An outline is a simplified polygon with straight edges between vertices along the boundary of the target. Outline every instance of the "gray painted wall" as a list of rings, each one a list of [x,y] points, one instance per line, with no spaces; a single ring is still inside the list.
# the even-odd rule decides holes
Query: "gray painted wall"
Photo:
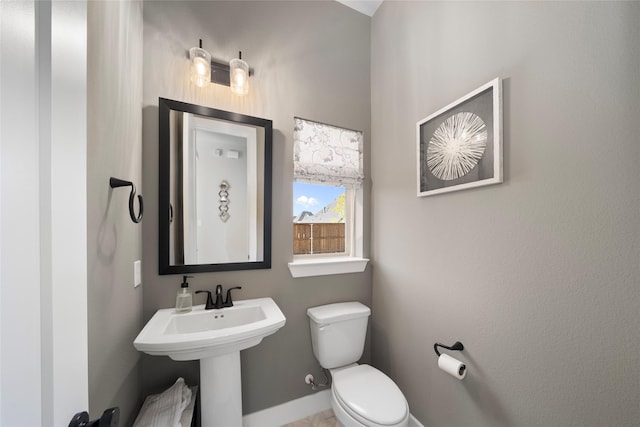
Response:
[[[91,1],[87,3],[88,27],[88,60],[87,81],[88,85],[87,204],[89,374],[90,412],[93,418],[98,417],[109,407],[120,406],[122,425],[130,425],[140,404],[140,355],[131,344],[142,327],[142,287],[133,289],[133,262],[141,258],[142,227],[131,221],[128,211],[129,189],[109,189],[110,176],[133,181],[139,193],[146,197],[145,188],[142,184],[142,3],[125,1]]]
[[[143,225],[144,321],[148,320],[158,308],[173,307],[181,276],[158,276],[157,186],[158,180],[158,96],[225,110],[272,119],[274,129],[272,270],[198,274],[190,281],[193,289],[213,289],[218,282],[225,286],[240,285],[244,288],[237,296],[242,299],[270,296],[277,302],[288,320],[286,326],[256,347],[242,351],[243,411],[249,413],[285,402],[311,393],[303,378],[308,371],[319,376],[320,369],[312,354],[306,308],[330,302],[356,300],[371,304],[371,272],[293,280],[286,265],[292,258],[292,144],[293,116],[299,116],[365,131],[368,152],[370,128],[370,19],[336,2],[268,2],[262,1],[222,2],[150,1],[144,3],[143,178],[147,214]],[[255,70],[250,95],[237,98],[227,87],[215,85],[200,90],[191,84],[188,77],[187,49],[198,44],[199,38],[216,59],[229,60],[241,49],[244,57]],[[142,392],[148,394],[166,388],[181,374],[191,384],[198,381],[198,362],[175,362],[166,357],[142,356]],[[200,294],[194,302],[204,303]]]
[[[372,361],[395,379],[406,394],[413,412],[426,426],[630,426],[638,424],[640,387],[640,262],[639,181],[640,135],[640,3],[456,2],[414,2],[384,1],[372,20],[372,204],[373,306]],[[416,198],[416,122],[497,76],[504,78],[504,155],[505,183],[427,198]],[[466,348],[460,356],[470,368],[462,383],[438,370],[432,346],[437,341],[450,344],[459,339]]]

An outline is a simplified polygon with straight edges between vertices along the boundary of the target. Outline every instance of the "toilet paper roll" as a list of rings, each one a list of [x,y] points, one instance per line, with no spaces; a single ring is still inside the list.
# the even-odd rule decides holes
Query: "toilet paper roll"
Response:
[[[438,365],[440,369],[460,380],[462,380],[466,375],[467,370],[465,364],[458,360],[446,354],[441,354],[438,359]]]

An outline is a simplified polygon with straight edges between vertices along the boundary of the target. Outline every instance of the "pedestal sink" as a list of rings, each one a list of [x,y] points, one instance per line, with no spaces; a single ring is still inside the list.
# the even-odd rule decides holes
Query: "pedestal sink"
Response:
[[[161,309],[155,313],[134,341],[135,349],[151,355],[168,356],[176,361],[200,360],[200,390],[202,427],[219,427],[242,426],[240,351],[259,344],[264,337],[274,333],[285,324],[286,319],[277,305],[271,298],[234,301],[234,306],[221,309],[205,310],[203,305],[194,307],[191,312],[183,314],[176,313],[174,309]]]

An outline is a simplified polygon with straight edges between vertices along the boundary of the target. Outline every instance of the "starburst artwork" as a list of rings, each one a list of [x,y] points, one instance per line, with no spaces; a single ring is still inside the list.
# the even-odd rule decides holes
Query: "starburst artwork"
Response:
[[[418,169],[417,174],[418,196],[427,196],[502,182],[502,114],[501,81],[497,78],[434,113],[417,123],[417,141]]]
[[[444,121],[435,131],[429,143],[426,158],[427,166],[436,177],[443,180],[451,180],[459,178],[465,175],[475,166],[482,157],[485,151],[487,139],[487,132],[485,123],[478,115],[468,112],[455,114]]]

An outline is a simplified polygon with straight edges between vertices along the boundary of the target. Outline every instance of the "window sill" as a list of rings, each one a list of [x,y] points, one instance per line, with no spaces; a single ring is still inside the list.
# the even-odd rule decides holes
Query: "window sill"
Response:
[[[307,277],[340,274],[363,272],[365,269],[369,259],[354,257],[338,256],[336,257],[305,257],[302,259],[296,259],[288,264],[289,269],[293,278]]]

